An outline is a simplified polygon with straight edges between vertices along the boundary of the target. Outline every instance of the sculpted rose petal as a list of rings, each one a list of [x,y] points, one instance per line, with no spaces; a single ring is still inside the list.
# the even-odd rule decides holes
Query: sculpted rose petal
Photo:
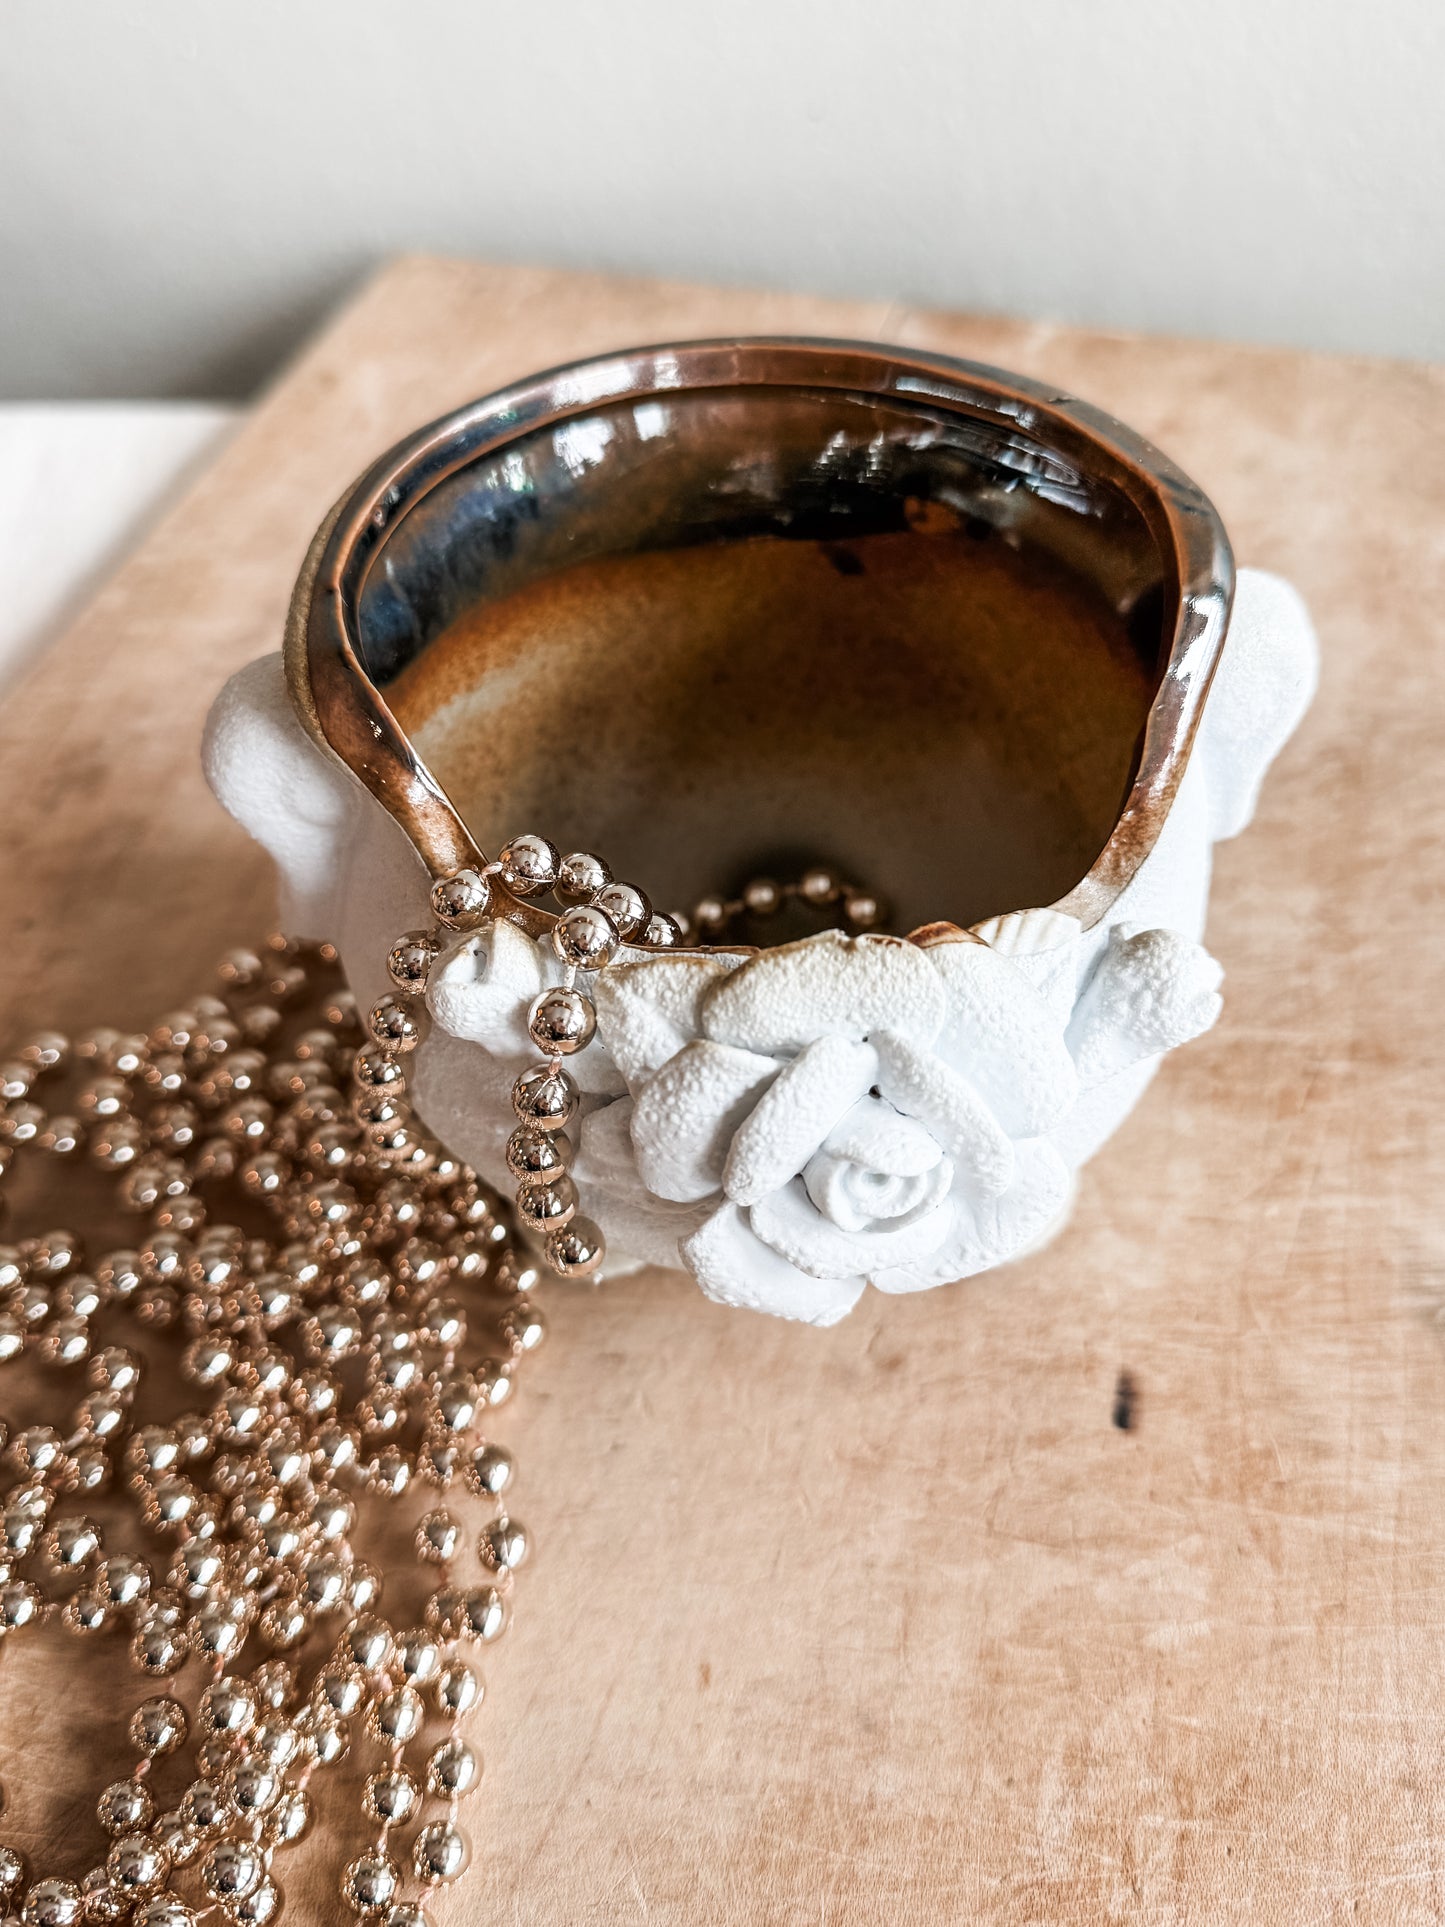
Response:
[[[628,1086],[634,1090],[701,1032],[700,1001],[718,979],[736,969],[743,958],[721,954],[704,957],[662,957],[618,965],[598,976],[595,987],[599,1033]]]
[[[749,1227],[746,1213],[734,1204],[724,1203],[682,1244],[682,1256],[706,1294],[722,1304],[754,1309],[824,1327],[837,1323],[852,1307],[865,1289],[863,1276],[816,1278],[793,1267],[760,1240]]]
[[[645,1084],[634,1100],[631,1131],[639,1172],[646,1187],[663,1198],[686,1202],[700,1200],[720,1188],[727,1153],[734,1133],[780,1068],[774,1059],[705,1040],[690,1042]]]
[[[915,1291],[964,1278],[1027,1252],[1057,1222],[1068,1203],[1073,1187],[1072,1175],[1054,1147],[1042,1138],[1019,1143],[1016,1147],[1016,1182],[1003,1197],[971,1200],[955,1196],[954,1220],[948,1237],[924,1262],[870,1272],[870,1282],[879,1290],[892,1293]]]
[[[829,1153],[879,1172],[902,1177],[917,1176],[936,1167],[944,1155],[935,1138],[917,1120],[903,1115],[892,1105],[877,1098],[864,1098],[842,1117],[829,1134],[824,1147]]]
[[[597,1199],[597,1215],[606,1226],[609,1254],[606,1271],[608,1279],[628,1275],[648,1265],[677,1271],[684,1265],[679,1247],[695,1230],[710,1208],[707,1203],[686,1204],[657,1199],[635,1186],[626,1193],[604,1193]],[[627,1254],[621,1265],[610,1255],[615,1251]]]
[[[479,1044],[496,1057],[514,1057],[535,1054],[526,1030],[527,1008],[547,980],[542,955],[532,940],[510,923],[499,920],[450,950],[432,970],[426,1001],[436,1021],[452,1036]]]
[[[1031,1137],[1046,1131],[1072,1107],[1078,1093],[1075,1069],[1057,1015],[1014,962],[981,943],[953,943],[936,945],[926,952],[948,988],[949,1012],[934,1049],[981,1095],[1007,1133],[1015,1137]],[[1059,920],[1078,931],[1073,918]]]
[[[1202,946],[1172,931],[1119,925],[1110,932],[1108,944],[1081,996],[1067,1035],[1081,1085],[1086,1088],[1142,1060],[1184,1043],[1212,1026],[1223,1004],[1218,989],[1223,973],[1218,963]]]
[[[789,1263],[815,1277],[843,1277],[858,1272],[868,1275],[877,1267],[910,1266],[925,1260],[945,1242],[951,1229],[956,1204],[951,1198],[934,1208],[901,1220],[880,1221],[859,1232],[846,1232],[830,1222],[815,1208],[800,1178],[751,1207],[750,1222],[754,1233]]]
[[[1009,958],[1043,998],[1058,1025],[1066,1024],[1073,1007],[1078,981],[1087,952],[1081,924],[1074,917],[1049,909],[1035,909],[1005,914],[974,926],[973,933],[998,953]]]
[[[680,1266],[679,1241],[695,1229],[710,1207],[675,1203],[651,1195],[640,1182],[630,1131],[633,1101],[625,1097],[612,1101],[585,1100],[581,1124],[572,1128],[577,1147],[571,1170],[585,1198],[588,1215],[595,1215],[606,1226],[610,1251],[626,1253],[621,1263],[609,1256],[608,1276],[623,1276],[647,1263],[673,1268]],[[504,1169],[501,1182],[508,1184]]]
[[[572,1164],[572,1173],[579,1185],[629,1186],[640,1191],[631,1128],[634,1105],[630,1098],[624,1097],[601,1105],[586,1115],[576,1131],[577,1153]]]
[[[840,1117],[868,1092],[878,1072],[878,1058],[871,1046],[843,1036],[823,1036],[785,1066],[734,1135],[722,1180],[726,1194],[739,1204],[752,1204],[802,1171]]]
[[[408,1088],[421,1118],[447,1118],[449,1148],[489,1182],[508,1193],[513,1187],[505,1162],[505,1145],[515,1123],[510,1099],[516,1066],[495,1057],[477,1045],[434,1034],[415,1052]]]
[[[791,1056],[822,1035],[864,1038],[876,1027],[892,1026],[927,1046],[937,1034],[946,1013],[944,985],[923,950],[900,939],[827,933],[755,955],[709,989],[702,1003],[703,1030],[709,1038],[742,1048]]]
[[[824,1217],[847,1233],[864,1231],[877,1222],[898,1219],[932,1209],[948,1195],[953,1185],[952,1165],[943,1159],[927,1171],[910,1176],[882,1173],[824,1150],[812,1159],[804,1170],[803,1181],[810,1199]]]
[[[892,1033],[878,1033],[873,1040],[879,1056],[879,1089],[897,1108],[925,1125],[954,1165],[965,1186],[988,1196],[1005,1192],[1013,1176],[1014,1146],[976,1090],[932,1053],[918,1048],[911,1039]]]

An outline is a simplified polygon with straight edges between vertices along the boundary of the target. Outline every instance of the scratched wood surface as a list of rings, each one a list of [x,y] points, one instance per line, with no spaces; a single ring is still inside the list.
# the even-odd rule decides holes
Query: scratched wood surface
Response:
[[[206,704],[231,669],[276,644],[292,574],[323,510],[375,453],[423,419],[540,365],[639,340],[760,329],[891,337],[1010,365],[1104,404],[1157,440],[1213,494],[1243,560],[1289,574],[1312,602],[1325,652],[1319,703],[1269,781],[1255,829],[1220,852],[1209,939],[1229,974],[1219,1029],[1169,1063],[1135,1116],[1085,1175],[1071,1229],[1044,1255],[958,1288],[864,1305],[828,1334],[711,1307],[685,1282],[649,1277],[553,1300],[553,1333],[511,1422],[538,1559],[522,1576],[516,1627],[492,1655],[473,1874],[437,1911],[439,1923],[870,1923],[1385,1923],[1445,1920],[1445,1270],[1441,703],[1445,584],[1445,376],[1438,370],[941,317],[893,308],[408,259],[376,279],[272,390],[215,463],[0,712],[0,1000],[5,1035],[35,1021],[144,1020],[197,985],[215,954],[267,922],[266,866],[204,792],[195,749]],[[68,1646],[63,1676],[16,1651],[0,1674],[0,1763],[10,1836],[86,1866],[98,1853],[90,1805],[114,1745],[97,1723],[141,1695],[118,1656]],[[284,1874],[296,1920],[332,1922],[339,1838],[325,1826]],[[1132,1392],[1129,1429],[1115,1423],[1122,1374]]]

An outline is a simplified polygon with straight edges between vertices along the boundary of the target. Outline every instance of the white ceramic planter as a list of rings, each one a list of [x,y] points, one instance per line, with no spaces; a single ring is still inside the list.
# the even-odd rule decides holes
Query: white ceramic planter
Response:
[[[1214,602],[1177,585],[1173,652],[1156,692],[1131,788],[1103,856],[1050,906],[1018,905],[963,926],[929,922],[907,939],[826,932],[762,951],[633,951],[587,986],[599,1012],[597,1039],[570,1064],[584,1094],[573,1171],[589,1212],[607,1232],[611,1268],[647,1263],[686,1269],[713,1298],[827,1325],[846,1313],[869,1283],[886,1292],[920,1289],[996,1266],[1040,1243],[1066,1216],[1073,1174],[1132,1109],[1165,1051],[1207,1030],[1220,1010],[1220,968],[1201,946],[1213,843],[1247,826],[1265,770],[1308,706],[1317,673],[1314,637],[1300,598],[1278,578],[1245,570]],[[286,928],[335,942],[363,1003],[384,991],[387,949],[402,931],[427,924],[430,881],[466,856],[451,814],[443,834],[425,820],[441,790],[416,755],[407,764],[410,802],[387,790],[360,737],[326,725],[324,685],[297,672],[324,605],[329,552],[349,554],[346,511],[320,538],[297,598],[289,684],[279,654],[250,665],[218,697],[206,736],[206,771],[219,798],[276,859]],[[497,919],[452,939],[429,984],[434,1029],[417,1054],[413,1093],[419,1113],[455,1153],[503,1187],[512,1079],[538,1055],[526,1032],[526,1007],[545,984],[562,980],[545,916],[505,903]],[[572,380],[571,400],[545,417],[551,440],[615,396],[638,414],[658,388],[656,362]],[[500,412],[489,403],[424,436],[397,458],[412,473],[419,455]],[[548,821],[477,825],[489,843]],[[1047,451],[1065,442],[1036,416],[1028,430]],[[398,470],[377,470],[359,493],[393,488]],[[1191,688],[1189,651],[1211,658]],[[1102,420],[1067,404],[1094,438]],[[381,699],[360,662],[366,701]]]

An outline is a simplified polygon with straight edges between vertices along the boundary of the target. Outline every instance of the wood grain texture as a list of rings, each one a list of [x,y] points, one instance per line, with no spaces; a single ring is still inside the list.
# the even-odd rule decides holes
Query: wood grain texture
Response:
[[[374,282],[284,378],[215,464],[0,713],[3,1024],[147,1017],[193,988],[215,954],[266,921],[266,866],[205,795],[194,751],[205,707],[228,671],[276,642],[293,570],[328,503],[382,447],[420,421],[539,365],[639,340],[757,329],[889,337],[1002,363],[1089,397],[1151,435],[1214,496],[1242,560],[1289,574],[1311,602],[1325,647],[1321,698],[1269,781],[1255,829],[1220,853],[1209,940],[1229,974],[1219,1029],[1168,1064],[1137,1113],[1084,1176],[1072,1227],[1046,1254],[956,1288],[863,1306],[825,1334],[710,1306],[686,1283],[649,1277],[552,1299],[553,1334],[511,1423],[538,1560],[522,1577],[517,1626],[493,1655],[480,1734],[489,1774],[471,1814],[477,1864],[439,1923],[1007,1923],[1009,1927],[1433,1922],[1445,1919],[1445,1251],[1440,1200],[1445,944],[1441,944],[1440,609],[1445,606],[1445,377],[1440,370],[927,316],[904,310],[407,259]],[[0,1767],[21,1841],[86,1828],[104,1748],[79,1690],[64,1725],[85,1766],[31,1736],[56,1686],[18,1651],[0,1678]],[[298,1921],[333,1922],[336,1840],[323,1831],[283,1873]],[[113,1655],[69,1659],[117,1711],[142,1693]],[[1112,1422],[1121,1371],[1135,1387],[1131,1430]]]

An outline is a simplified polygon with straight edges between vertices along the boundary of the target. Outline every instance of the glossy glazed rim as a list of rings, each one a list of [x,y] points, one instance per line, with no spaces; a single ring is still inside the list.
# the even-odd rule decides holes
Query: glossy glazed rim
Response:
[[[332,510],[312,543],[293,594],[285,640],[286,672],[294,706],[312,737],[356,776],[404,830],[433,878],[488,860],[361,664],[355,618],[368,569],[388,534],[421,498],[460,469],[543,427],[607,406],[688,391],[768,387],[824,389],[927,405],[1042,442],[1074,464],[1085,477],[1111,485],[1137,509],[1159,553],[1170,646],[1150,705],[1135,775],[1108,840],[1081,881],[1052,906],[1091,927],[1104,916],[1156,843],[1182,777],[1225,636],[1234,588],[1233,555],[1216,509],[1195,483],[1149,442],[1107,413],[1047,385],[981,364],[874,344],[809,338],[742,337],[642,347],[554,368],[460,408],[412,434],[382,456]],[[536,936],[551,925],[554,913],[508,895],[494,876],[495,909]],[[958,941],[969,933],[942,920],[912,931],[916,942]]]

